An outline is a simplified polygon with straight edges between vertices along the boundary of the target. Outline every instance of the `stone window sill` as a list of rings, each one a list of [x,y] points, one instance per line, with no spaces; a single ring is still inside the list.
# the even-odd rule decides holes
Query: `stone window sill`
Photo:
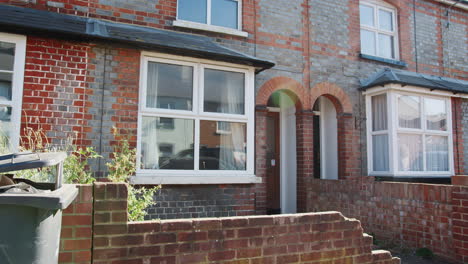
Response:
[[[173,185],[182,184],[180,185],[187,184],[250,184],[261,183],[262,179],[253,175],[244,174],[230,175],[212,175],[208,176],[188,175],[176,175],[156,176],[148,174],[138,174],[137,172],[137,176],[131,177],[130,182],[132,184],[139,184],[143,185],[150,184],[150,185],[157,184],[155,185],[164,184],[162,185],[169,184]]]
[[[173,26],[177,27],[193,29],[212,32],[220,33],[230,35],[242,37],[248,37],[248,33],[240,30],[229,28],[217,26],[198,23],[189,21],[181,20],[174,20],[173,22]]]
[[[394,66],[401,67],[407,67],[407,63],[403,61],[396,60],[379,57],[370,55],[364,54],[361,53],[359,56],[364,59],[375,61],[387,64]]]

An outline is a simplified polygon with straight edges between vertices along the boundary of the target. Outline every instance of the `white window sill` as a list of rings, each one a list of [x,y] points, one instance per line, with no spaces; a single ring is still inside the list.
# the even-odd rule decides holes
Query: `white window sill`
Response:
[[[242,31],[235,29],[205,24],[188,21],[182,20],[174,20],[173,22],[173,26],[177,27],[194,29],[225,34],[242,37],[248,37],[248,33],[244,31]]]
[[[394,174],[378,172],[371,172],[370,171],[369,176],[385,177],[406,178],[423,178],[421,177],[428,178],[449,178],[455,174],[449,172],[447,173],[442,173],[438,172],[428,173],[402,173]]]
[[[163,184],[161,185],[170,184],[246,184],[261,183],[262,179],[253,175],[244,174],[240,175],[221,175],[223,176],[215,175],[211,176],[181,175],[175,175],[157,176],[146,174],[138,174],[135,176],[130,178],[130,184]]]

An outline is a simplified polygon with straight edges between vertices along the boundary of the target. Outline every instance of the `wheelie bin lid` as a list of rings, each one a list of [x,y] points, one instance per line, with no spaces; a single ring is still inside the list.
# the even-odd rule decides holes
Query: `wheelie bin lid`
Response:
[[[65,160],[68,155],[64,152],[54,152],[38,153],[26,152],[24,153],[14,153],[0,156],[0,173],[4,172],[8,172],[22,170],[54,166]]]

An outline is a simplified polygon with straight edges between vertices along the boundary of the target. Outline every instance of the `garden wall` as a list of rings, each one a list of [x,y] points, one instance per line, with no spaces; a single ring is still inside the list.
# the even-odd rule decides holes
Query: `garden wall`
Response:
[[[127,187],[123,184],[96,183],[92,186],[80,186],[80,195],[71,208],[65,211],[60,258],[60,263],[89,263],[91,258],[92,263],[274,263],[346,263],[399,263],[399,259],[391,257],[389,252],[380,250],[372,251],[372,238],[364,233],[358,220],[346,218],[339,212],[329,212],[268,216],[257,216],[170,220],[161,220],[127,223]],[[81,228],[92,228],[92,239],[89,238],[89,232],[80,232]]]
[[[339,211],[347,217],[354,217],[360,220],[364,229],[368,233],[373,233],[382,244],[400,246],[411,248],[428,248],[438,255],[458,263],[468,263],[468,176],[456,176],[452,178],[452,185],[421,184],[417,183],[376,182],[370,177],[357,180],[321,180],[315,179],[310,182],[307,200],[310,201],[308,211],[323,211],[332,210]]]

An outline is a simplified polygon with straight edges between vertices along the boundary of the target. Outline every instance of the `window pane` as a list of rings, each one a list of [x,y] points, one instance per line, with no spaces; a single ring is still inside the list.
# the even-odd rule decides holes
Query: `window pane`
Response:
[[[246,170],[246,124],[220,121],[210,121],[202,120],[200,123],[200,159],[199,166],[200,170]]]
[[[375,22],[374,15],[374,8],[369,6],[364,5],[360,5],[360,23],[361,25],[365,25],[373,27],[375,25],[374,20]]]
[[[422,171],[423,169],[422,142],[421,135],[404,134],[398,134],[399,164],[399,171]]]
[[[147,85],[147,93],[146,106],[150,108],[174,109],[183,110],[192,110],[193,68],[194,67],[152,62],[148,62]]]
[[[389,169],[389,158],[388,139],[388,135],[384,134],[386,135],[376,135],[372,136],[373,155],[373,170],[376,171],[388,171]]]
[[[425,98],[425,113],[426,117],[427,129],[432,130],[436,130],[447,131],[447,120],[446,105],[445,100],[434,99],[430,98]]]
[[[141,168],[144,169],[194,170],[194,120],[175,118],[143,117],[142,122],[141,151]],[[169,122],[173,126],[167,126]]]
[[[387,98],[386,94],[380,94],[382,95],[373,96],[372,99],[372,130],[375,131],[387,130]]]
[[[370,55],[374,55],[376,54],[375,49],[375,33],[370,31],[361,29],[361,53]]]
[[[10,153],[11,149],[10,139],[12,135],[13,124],[11,122],[11,115],[12,107],[0,106],[0,154]]]
[[[419,129],[421,128],[420,107],[420,98],[416,96],[410,96],[398,95],[398,106],[399,126],[403,128],[414,128]]]
[[[12,73],[4,73],[0,72],[0,100],[11,100],[12,98]]]
[[[207,0],[178,0],[178,19],[207,24]]]
[[[449,171],[448,152],[448,137],[440,136],[426,136],[426,155],[427,171]]]
[[[379,36],[379,50],[378,54],[380,57],[389,58],[395,58],[394,53],[394,44],[393,37],[388,35],[382,34],[378,34]]]
[[[211,13],[211,24],[213,25],[227,27],[237,29],[238,27],[238,2],[231,0],[212,0]]]
[[[204,101],[204,112],[211,112],[235,114],[244,114],[244,79],[245,77],[243,73],[230,72],[210,69],[205,69],[204,78],[205,76]]]
[[[15,48],[15,44],[13,43],[0,42],[0,70],[7,70],[12,71],[13,69],[14,64]]]
[[[379,25],[380,29],[386,30],[389,31],[393,31],[393,23],[392,12],[387,11],[383,10],[379,10]]]

